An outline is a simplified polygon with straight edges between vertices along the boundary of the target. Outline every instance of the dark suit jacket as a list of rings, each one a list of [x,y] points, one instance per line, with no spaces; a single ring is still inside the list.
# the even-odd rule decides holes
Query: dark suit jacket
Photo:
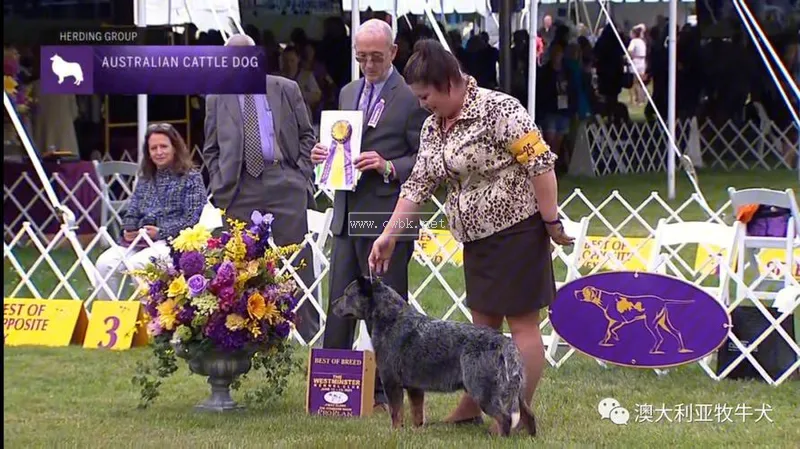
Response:
[[[377,101],[385,99],[385,106],[375,129],[366,125],[370,117],[365,118],[361,147],[361,152],[375,151],[388,161],[393,162],[397,176],[388,183],[384,182],[383,174],[373,170],[362,173],[354,192],[336,191],[334,199],[334,215],[331,229],[334,235],[348,235],[348,215],[353,213],[353,218],[357,219],[358,213],[369,212],[366,219],[382,223],[390,218],[398,200],[401,185],[410,175],[416,159],[422,125],[429,113],[421,107],[419,101],[405,82],[401,74],[394,70],[385,84]],[[358,110],[358,102],[364,82],[364,78],[351,82],[342,89],[339,99],[339,110]],[[364,234],[364,230],[354,229],[354,233]]]
[[[237,191],[242,170],[243,158],[243,123],[238,95],[208,95],[206,99],[206,111],[204,128],[205,134],[203,157],[210,176],[210,184],[213,195],[212,202],[216,207],[227,208],[231,203]],[[266,79],[266,94],[273,118],[273,124],[284,161],[290,167],[299,170],[308,181],[309,207],[313,207],[314,181],[313,165],[310,158],[310,153],[317,139],[314,133],[299,86],[295,81],[278,76],[268,75]]]

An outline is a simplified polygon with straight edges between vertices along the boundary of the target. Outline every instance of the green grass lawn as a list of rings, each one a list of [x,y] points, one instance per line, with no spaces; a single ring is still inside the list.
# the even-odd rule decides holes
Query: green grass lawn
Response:
[[[144,348],[118,352],[72,348],[6,348],[4,354],[4,443],[11,448],[87,447],[176,448],[182,447],[235,448],[357,448],[392,447],[414,448],[559,447],[756,447],[793,448],[800,439],[800,390],[796,381],[775,388],[759,382],[729,381],[713,382],[694,365],[680,368],[659,379],[651,370],[604,368],[581,356],[557,370],[547,369],[538,391],[534,406],[540,433],[534,444],[516,437],[506,441],[486,436],[488,426],[458,427],[439,424],[458,400],[456,394],[428,394],[426,409],[429,425],[421,429],[389,430],[389,417],[384,413],[365,419],[314,417],[305,414],[305,371],[292,374],[288,394],[266,406],[254,406],[242,412],[219,415],[193,411],[193,406],[206,398],[209,390],[204,378],[190,374],[181,360],[179,371],[165,381],[159,398],[147,409],[137,409],[138,392],[130,381],[136,362],[150,355]],[[600,418],[596,405],[605,397],[613,397],[629,410],[631,418],[627,426],[619,426]],[[677,422],[678,404],[711,404],[710,422]],[[637,404],[652,404],[654,422],[636,422],[644,418]],[[713,411],[717,407],[732,407],[731,422],[726,422]],[[737,406],[755,415],[743,417],[735,414]],[[242,389],[257,383],[258,375],[244,382]],[[662,417],[659,408],[674,409],[666,414],[672,421]],[[755,408],[766,408],[769,421]],[[298,350],[297,357],[305,358],[305,351]],[[241,399],[241,392],[234,392],[234,399]]]
[[[423,429],[391,432],[386,414],[362,420],[309,417],[304,412],[305,370],[292,375],[289,395],[263,409],[251,409],[239,414],[218,416],[194,412],[191,407],[206,397],[209,388],[202,377],[190,375],[181,361],[181,370],[163,384],[162,395],[150,409],[137,410],[138,390],[130,382],[136,362],[151,354],[146,349],[112,352],[67,348],[4,348],[4,441],[11,447],[288,447],[443,447],[529,447],[532,443],[517,440],[499,441],[485,437],[485,427],[464,428],[436,425],[456,402],[457,395],[431,395],[426,408],[431,425]],[[541,432],[537,444],[547,447],[795,447],[800,438],[800,385],[791,380],[776,389],[760,382],[712,381],[695,365],[679,368],[660,379],[650,370],[614,368],[605,369],[580,354],[560,368],[547,370],[534,403]],[[684,175],[678,174],[678,199],[666,201],[666,175],[656,174],[585,179],[562,178],[559,191],[562,203],[577,188],[597,207],[616,189],[652,228],[666,212],[655,200],[639,208],[655,191],[673,208],[678,208],[693,193]],[[678,404],[746,405],[753,408],[769,405],[771,423],[754,415],[745,419],[732,413],[733,422],[719,423],[712,412],[710,423],[667,422],[649,423],[635,422],[638,403],[673,408]],[[701,185],[711,207],[718,208],[727,201],[726,187],[798,188],[796,174],[788,171],[756,172],[700,173]],[[453,304],[444,286],[435,278],[415,298],[431,316],[442,317]],[[596,404],[605,397],[614,397],[632,413],[628,426],[617,426],[599,417]],[[614,228],[631,217],[631,211],[617,199],[602,206],[601,213]],[[34,284],[48,297],[58,282],[46,263],[33,276]],[[448,266],[441,273],[458,296],[464,292],[462,269]],[[6,257],[4,261],[4,295],[9,297],[20,278]],[[425,267],[413,262],[410,267],[411,291],[415,292],[431,272]],[[573,219],[591,215],[591,208],[575,199],[564,206],[564,212]],[[14,248],[14,253],[24,267],[29,268],[39,254],[32,248]],[[70,284],[81,296],[89,291],[89,285],[80,269],[70,276]],[[75,261],[71,250],[56,250],[54,258],[63,272]],[[635,220],[621,229],[625,236],[646,236],[647,227]],[[590,235],[609,235],[608,227],[596,216],[591,216]],[[683,220],[706,219],[700,207],[691,206],[680,212]],[[297,357],[305,359],[306,349],[298,348]],[[563,266],[556,265],[557,277],[563,277]],[[24,288],[15,297],[31,296]],[[458,311],[450,319],[466,319]],[[63,290],[54,297],[70,297]]]

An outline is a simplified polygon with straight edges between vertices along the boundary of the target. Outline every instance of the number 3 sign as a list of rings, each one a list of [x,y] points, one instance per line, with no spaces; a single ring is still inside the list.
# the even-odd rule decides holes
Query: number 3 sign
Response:
[[[135,301],[97,301],[93,303],[83,348],[103,348],[117,350],[128,349],[133,346],[139,346],[147,343],[146,329],[142,323],[144,318],[140,303]]]

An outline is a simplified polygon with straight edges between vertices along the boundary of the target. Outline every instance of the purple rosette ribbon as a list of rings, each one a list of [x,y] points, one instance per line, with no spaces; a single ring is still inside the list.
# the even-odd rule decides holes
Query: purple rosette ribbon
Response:
[[[321,183],[327,183],[333,165],[333,161],[336,153],[339,149],[341,143],[341,149],[344,153],[344,159],[345,181],[347,185],[353,185],[353,171],[352,154],[350,144],[352,130],[349,123],[347,123],[348,130],[344,136],[336,136],[336,128],[338,124],[334,124],[332,132],[333,141],[329,149],[328,156],[325,162],[323,172],[321,178]]]
[[[188,279],[187,284],[190,292],[190,296],[195,297],[201,295],[206,289],[208,285],[208,280],[201,274],[195,274]]]

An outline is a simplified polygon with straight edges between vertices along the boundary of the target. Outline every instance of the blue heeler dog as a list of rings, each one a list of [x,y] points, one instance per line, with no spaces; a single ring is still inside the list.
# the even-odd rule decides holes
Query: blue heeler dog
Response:
[[[452,392],[464,390],[477,401],[485,413],[497,420],[499,435],[507,436],[519,423],[531,436],[536,434],[535,418],[523,396],[523,367],[519,352],[513,341],[494,329],[473,324],[431,319],[406,303],[398,293],[378,279],[372,280],[361,276],[346,288],[343,296],[335,300],[333,312],[338,316],[365,321],[373,343],[378,371],[388,400],[393,428],[400,428],[403,424],[404,388],[408,393],[414,427],[424,425],[424,392]]]

